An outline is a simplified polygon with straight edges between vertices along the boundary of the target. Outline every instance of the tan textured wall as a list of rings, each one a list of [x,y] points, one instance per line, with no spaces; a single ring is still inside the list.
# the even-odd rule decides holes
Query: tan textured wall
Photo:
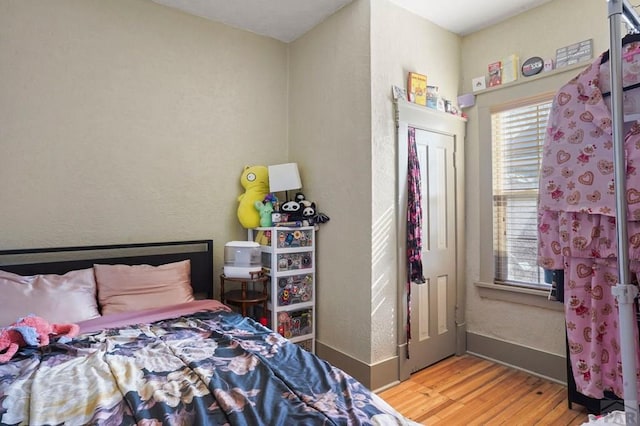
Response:
[[[405,10],[386,0],[372,1],[371,28],[372,75],[371,79],[372,115],[372,141],[371,145],[372,159],[372,245],[371,249],[373,278],[372,283],[371,317],[372,339],[372,361],[377,362],[396,355],[397,328],[396,319],[402,322],[404,318],[398,318],[397,299],[397,286],[404,288],[404,283],[397,283],[397,263],[396,248],[397,238],[405,238],[396,234],[396,136],[391,93],[392,84],[405,88],[407,73],[413,70],[427,75],[428,84],[438,86],[440,95],[449,99],[456,99],[460,72],[460,38],[436,25]]]
[[[292,44],[290,52],[290,158],[301,165],[305,188],[321,206],[330,205],[331,222],[318,232],[318,339],[324,344],[367,364],[375,364],[396,355],[397,303],[395,197],[395,135],[391,94],[392,84],[404,86],[408,70],[420,70],[439,86],[442,94],[454,99],[457,95],[460,41],[458,37],[384,0],[377,1],[359,0],[346,7]],[[416,54],[416,45],[420,45],[421,54]],[[436,50],[439,61],[432,61]]]
[[[216,270],[220,269],[224,242],[246,237],[236,218],[237,197],[242,191],[238,180],[244,164],[275,164],[287,160],[287,46],[275,40],[221,25],[143,0],[58,0],[54,2],[31,0],[1,0],[0,9],[0,183],[0,248],[11,248],[205,238],[215,239]]]
[[[480,134],[478,103],[485,111],[493,104],[534,96],[546,92],[553,92],[581,70],[576,70],[563,74],[541,79],[511,88],[505,88],[478,96],[476,107],[467,110],[470,117],[467,127],[466,175],[467,179],[467,323],[468,331],[547,352],[564,356],[564,317],[561,311],[482,298],[473,282],[492,280],[491,276],[486,276],[492,264],[491,232],[492,226],[490,189],[491,171],[489,166],[491,147],[490,135]],[[462,72],[461,91],[471,92],[471,78],[485,74],[487,64],[511,53],[516,53],[523,59],[533,56],[554,59],[556,49],[586,39],[594,39],[594,55],[608,48],[608,30],[606,1],[555,0],[501,23],[463,38],[462,47]],[[488,192],[483,192],[483,182],[488,182]]]
[[[318,318],[317,325],[318,339],[324,344],[366,363],[370,362],[371,352],[371,207],[371,102],[369,40],[369,0],[358,0],[339,11],[290,45],[290,159],[300,164],[305,191],[318,205],[319,210],[327,212],[332,220],[321,227],[318,236],[318,279],[317,296]]]

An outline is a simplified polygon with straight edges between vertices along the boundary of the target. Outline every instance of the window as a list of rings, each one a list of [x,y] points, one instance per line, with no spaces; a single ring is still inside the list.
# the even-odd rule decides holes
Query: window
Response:
[[[543,101],[491,113],[493,156],[493,207],[494,237],[495,282],[534,286],[544,285],[543,270],[537,266],[537,206],[538,184],[542,149],[551,100]]]

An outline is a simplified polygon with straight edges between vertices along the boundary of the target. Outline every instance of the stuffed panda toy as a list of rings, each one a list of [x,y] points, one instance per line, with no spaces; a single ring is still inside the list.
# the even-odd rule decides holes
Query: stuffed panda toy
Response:
[[[288,221],[305,221],[310,225],[328,222],[329,218],[326,214],[317,212],[316,205],[314,202],[307,200],[302,192],[298,192],[295,196],[294,200],[283,203],[280,208],[280,212],[283,213],[288,214]]]
[[[283,203],[280,207],[280,212],[288,215],[288,221],[295,221],[302,220],[302,211],[301,204],[294,200]]]
[[[311,202],[308,206],[304,206],[304,204],[300,203],[302,207],[303,206],[301,214],[302,215],[303,219],[308,220],[312,219],[315,216],[316,212],[315,203]]]

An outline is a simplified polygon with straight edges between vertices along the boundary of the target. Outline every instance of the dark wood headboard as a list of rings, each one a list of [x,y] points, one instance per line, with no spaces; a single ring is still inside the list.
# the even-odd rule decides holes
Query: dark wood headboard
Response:
[[[139,264],[158,265],[190,259],[191,263],[191,281],[195,295],[205,295],[209,298],[213,298],[213,240],[194,240],[187,241],[85,246],[26,249],[6,250],[0,250],[0,269],[22,275],[51,274],[63,274],[72,270],[91,268],[94,263],[135,265]]]

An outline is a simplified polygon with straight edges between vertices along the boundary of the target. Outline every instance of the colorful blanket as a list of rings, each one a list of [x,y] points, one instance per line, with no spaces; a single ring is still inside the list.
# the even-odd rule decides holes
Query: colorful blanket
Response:
[[[166,425],[325,425],[411,424],[378,397],[349,375],[252,320],[231,312],[207,311],[142,325],[132,325],[83,334],[67,344],[55,343],[47,347],[24,350],[9,363],[0,364],[0,424],[41,425],[45,424]]]

